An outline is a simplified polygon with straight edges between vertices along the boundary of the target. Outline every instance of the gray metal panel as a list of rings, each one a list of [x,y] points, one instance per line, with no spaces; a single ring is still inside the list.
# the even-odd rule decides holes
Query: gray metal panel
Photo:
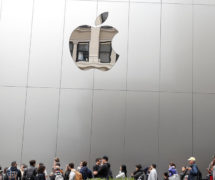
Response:
[[[123,161],[123,154],[124,148],[123,150],[124,137],[125,129],[124,131],[125,113],[125,92],[121,91],[95,91],[94,97],[93,116],[93,122],[92,127],[93,127],[91,147],[92,148],[91,155],[91,162],[94,162],[95,158],[105,155],[109,156],[112,166],[112,170],[114,174],[118,173],[119,168]]]
[[[43,162],[47,167],[49,171],[52,166],[53,159],[55,155],[56,143],[57,124],[58,114],[58,99],[59,91],[58,89],[40,88],[29,88],[28,91],[25,123],[23,149],[23,162],[28,164],[28,160],[35,159],[39,162]]]
[[[24,115],[25,97],[26,88],[10,87],[0,87],[0,100],[1,98],[0,105],[0,113],[1,131],[0,129],[1,145],[0,158],[2,167],[6,167],[10,166],[10,163],[15,160],[19,163],[20,163],[21,157],[22,135]]]
[[[213,94],[196,94],[194,97],[194,154],[197,158],[197,162],[202,172],[206,175],[206,168],[208,167],[209,163],[212,159],[212,155],[214,155],[215,149],[214,139],[214,135],[215,119],[214,121],[215,113],[215,95]]]
[[[60,77],[61,62],[62,50],[63,28],[64,16],[64,7],[65,1],[61,0],[35,0],[34,10],[32,35],[30,63],[29,82],[29,86],[40,87],[59,87]]]
[[[26,85],[27,73],[29,50],[30,34],[31,26],[32,8],[33,0],[19,0],[21,1],[13,0],[7,0],[2,3],[2,10],[1,17],[0,40],[1,38],[0,45],[1,49],[0,58],[0,85],[24,86]]]
[[[62,167],[71,162],[74,162],[76,166],[79,165],[80,161],[84,160],[89,161],[90,143],[91,122],[92,104],[92,90],[75,90],[69,89],[67,90],[62,90],[61,94],[60,115],[59,124],[58,147],[57,156],[59,156],[61,160]]]
[[[168,171],[168,164],[171,162],[175,162],[179,172],[181,171],[181,167],[186,165],[188,157],[192,155],[192,94],[176,93],[161,93],[160,98],[160,117],[159,140],[159,158],[160,162],[159,166],[162,173]]]
[[[128,165],[129,174],[135,170],[135,164],[141,164],[146,167],[152,163],[158,163],[158,92],[128,92],[127,97],[127,119],[125,133],[126,133],[125,140],[125,158]]]
[[[159,65],[160,43],[160,4],[140,3],[131,3],[130,8],[130,12],[129,35],[129,47],[127,80],[128,90],[148,90],[154,91],[159,89]]]
[[[195,7],[194,5],[194,20],[193,24],[194,28],[193,40],[194,44],[193,48],[194,52],[194,62],[193,66],[194,74],[194,91],[197,92],[206,92],[208,93],[215,92],[215,83],[214,72],[215,60],[214,62],[215,56],[215,23],[214,18],[215,20],[215,6],[200,6],[196,5]]]
[[[164,91],[179,92],[177,91],[184,92],[192,92],[192,5],[183,6],[179,4],[164,4],[162,8],[162,31],[161,39],[162,37],[161,52],[161,90]]]

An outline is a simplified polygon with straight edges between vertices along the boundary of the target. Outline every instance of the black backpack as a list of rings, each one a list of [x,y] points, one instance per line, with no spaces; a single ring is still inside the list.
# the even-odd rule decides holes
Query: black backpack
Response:
[[[138,180],[144,180],[144,176],[145,177],[144,173],[142,174],[138,177]]]
[[[202,180],[202,174],[198,167],[196,168],[198,169],[197,176],[197,180]]]
[[[34,168],[28,168],[26,171],[26,173],[25,180],[35,180],[35,173],[36,169]]]

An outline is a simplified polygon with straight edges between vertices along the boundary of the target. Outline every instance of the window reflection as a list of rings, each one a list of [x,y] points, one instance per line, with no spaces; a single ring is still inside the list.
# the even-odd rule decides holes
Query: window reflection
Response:
[[[83,25],[78,27],[72,32],[69,43],[69,46],[71,55],[77,66],[81,69],[85,70],[94,68],[102,70],[108,70],[112,68],[117,61],[119,57],[119,56],[112,48],[112,40],[113,38],[118,32],[115,28],[111,26],[107,26],[93,27],[87,25]],[[104,13],[98,17],[97,20],[105,21],[107,19],[108,13]]]

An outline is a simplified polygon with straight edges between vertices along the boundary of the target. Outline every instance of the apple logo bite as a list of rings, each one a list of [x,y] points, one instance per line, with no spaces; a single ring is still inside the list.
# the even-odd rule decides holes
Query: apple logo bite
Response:
[[[112,48],[112,41],[114,37],[118,32],[118,30],[111,26],[99,26],[102,24],[107,20],[108,16],[108,12],[104,12],[97,17],[95,23],[96,27],[94,27],[87,25],[83,25],[76,28],[72,33],[70,37],[69,44],[70,52],[73,59],[75,63],[79,68],[83,70],[94,69],[99,69],[105,71],[109,70],[114,66],[117,61],[119,57],[119,56]]]

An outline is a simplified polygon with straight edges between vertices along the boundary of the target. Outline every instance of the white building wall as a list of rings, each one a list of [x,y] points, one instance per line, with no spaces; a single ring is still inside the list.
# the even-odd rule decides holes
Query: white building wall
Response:
[[[92,165],[96,157],[104,155],[109,156],[113,171],[117,172],[120,165],[124,163],[128,165],[130,171],[134,169],[134,165],[138,163],[145,165],[152,163],[157,163],[160,172],[167,171],[169,161],[176,161],[178,169],[185,164],[188,157],[193,154],[196,158],[202,172],[206,173],[206,168],[215,149],[214,139],[215,115],[215,8],[215,0],[162,0],[133,0],[129,1],[125,0],[114,1],[110,0],[99,1],[89,0],[0,0],[0,102],[1,142],[0,165],[9,166],[10,161],[15,160],[27,163],[30,158],[45,162],[50,170],[54,156],[60,156],[63,166],[73,160],[77,166],[80,160],[87,160]],[[73,30],[81,25],[88,24],[93,26],[97,15],[105,11],[109,11],[109,17],[105,24],[115,27],[119,32],[113,40],[113,48],[120,56],[119,60],[110,71],[104,72],[96,70],[82,71],[76,66],[70,55],[69,48],[69,38]]]

